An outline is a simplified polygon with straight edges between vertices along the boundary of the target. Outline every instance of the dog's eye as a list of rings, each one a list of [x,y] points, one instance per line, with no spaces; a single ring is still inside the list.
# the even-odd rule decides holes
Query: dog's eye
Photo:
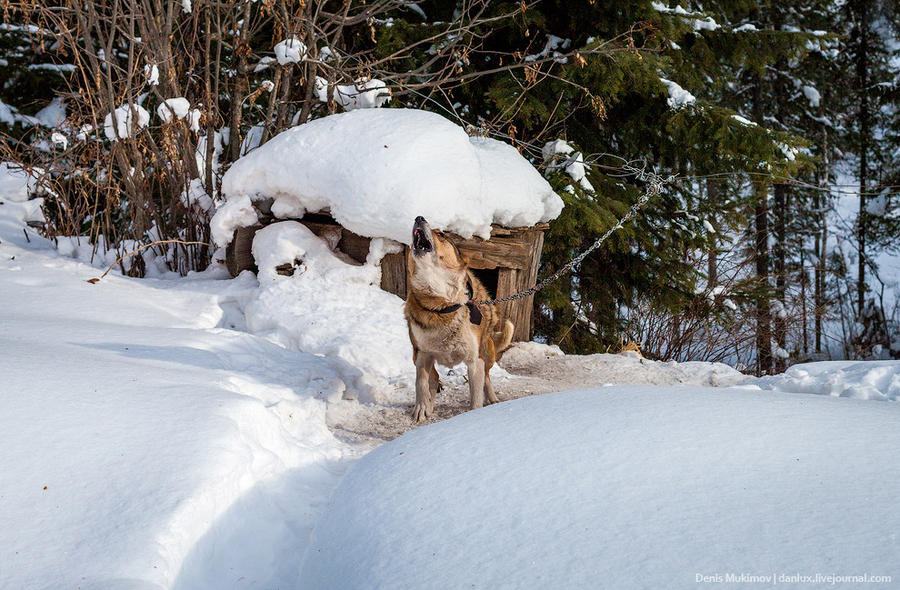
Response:
[[[437,231],[436,233],[439,237],[444,238],[446,237],[444,233],[440,231]]]

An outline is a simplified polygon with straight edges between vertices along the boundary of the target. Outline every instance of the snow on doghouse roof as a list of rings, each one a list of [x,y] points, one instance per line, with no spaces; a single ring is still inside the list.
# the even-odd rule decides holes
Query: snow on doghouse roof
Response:
[[[308,212],[328,210],[338,223],[361,236],[390,238],[408,244],[414,218],[422,214],[433,226],[468,237],[477,235],[488,239],[492,223],[507,227],[523,227],[557,218],[564,204],[540,173],[510,145],[489,138],[469,137],[461,127],[434,113],[411,109],[363,109],[329,116],[289,129],[234,163],[223,178],[222,189],[227,200],[212,219],[213,238],[220,246],[230,242],[234,229],[257,222],[250,200],[273,198],[272,213],[279,218],[297,218]]]

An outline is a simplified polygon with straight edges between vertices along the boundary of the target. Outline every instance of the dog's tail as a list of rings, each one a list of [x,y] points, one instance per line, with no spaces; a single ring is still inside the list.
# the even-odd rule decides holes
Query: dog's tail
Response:
[[[493,333],[492,339],[494,343],[496,353],[499,355],[509,347],[512,341],[515,326],[510,320],[505,320],[502,329]]]

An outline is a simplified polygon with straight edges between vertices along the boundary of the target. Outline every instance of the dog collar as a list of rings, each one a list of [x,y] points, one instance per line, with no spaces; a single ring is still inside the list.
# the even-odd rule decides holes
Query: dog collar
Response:
[[[469,319],[470,323],[477,325],[481,324],[483,317],[482,313],[474,300],[474,294],[472,285],[470,280],[467,279],[467,292],[469,299],[464,305],[459,303],[435,310],[428,310],[438,314],[446,314],[455,312],[465,305],[469,311]]]

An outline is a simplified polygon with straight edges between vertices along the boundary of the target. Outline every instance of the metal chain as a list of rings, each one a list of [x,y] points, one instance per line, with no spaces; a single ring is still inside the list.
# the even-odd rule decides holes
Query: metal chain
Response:
[[[644,169],[631,169],[638,179],[647,183],[645,191],[639,200],[633,204],[625,215],[613,226],[609,229],[588,248],[550,276],[528,289],[505,297],[476,302],[481,305],[494,305],[520,299],[533,295],[558,279],[564,274],[579,264],[591,253],[595,250],[613,233],[624,226],[627,222],[634,218],[640,209],[653,197],[661,193],[665,185],[671,183],[676,179],[676,175],[671,175],[665,178]]]

